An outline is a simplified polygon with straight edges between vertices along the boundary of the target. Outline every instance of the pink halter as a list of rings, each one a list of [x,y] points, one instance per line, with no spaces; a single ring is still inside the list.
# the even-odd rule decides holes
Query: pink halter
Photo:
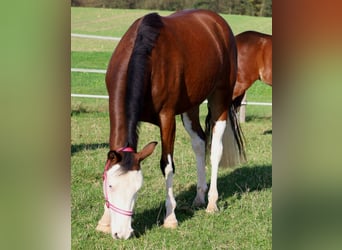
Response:
[[[133,215],[133,211],[124,210],[115,206],[114,204],[110,203],[108,199],[107,184],[107,172],[110,166],[110,160],[107,160],[107,163],[106,163],[103,175],[104,187],[105,202],[106,206],[115,212],[119,213],[119,214],[127,216],[131,216]],[[134,149],[130,147],[122,147],[115,151],[120,152],[134,152]]]

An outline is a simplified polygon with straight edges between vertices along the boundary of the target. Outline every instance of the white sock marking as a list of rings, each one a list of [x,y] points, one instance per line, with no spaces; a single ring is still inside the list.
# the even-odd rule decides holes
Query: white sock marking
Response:
[[[211,149],[211,182],[209,192],[208,194],[209,198],[209,204],[212,203],[216,204],[217,198],[218,200],[217,181],[217,176],[219,163],[222,156],[223,148],[222,138],[226,127],[226,121],[217,121],[214,126],[213,131]]]
[[[177,221],[174,211],[176,207],[176,202],[173,193],[173,187],[172,189],[173,181],[173,177],[172,158],[170,154],[166,157],[168,158],[168,163],[165,169],[166,189],[166,214],[165,221],[171,223],[175,222],[176,224],[177,222]]]
[[[184,126],[189,135],[190,135],[192,143],[192,148],[194,152],[196,157],[197,167],[197,175],[198,179],[197,188],[197,193],[196,197],[195,202],[204,203],[205,201],[205,193],[207,190],[206,178],[205,165],[205,141],[200,138],[196,132],[192,130],[192,125],[191,121],[186,113],[183,113],[183,120]]]

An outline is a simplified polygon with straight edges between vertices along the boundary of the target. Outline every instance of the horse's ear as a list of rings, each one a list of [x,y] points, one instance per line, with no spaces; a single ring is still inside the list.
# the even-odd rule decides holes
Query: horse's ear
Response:
[[[113,151],[109,151],[107,155],[107,159],[111,161],[113,163],[111,164],[116,164],[116,163],[121,161],[121,159],[122,159],[120,154],[115,151],[111,150]]]
[[[157,144],[157,142],[151,142],[145,146],[139,153],[138,151],[138,157],[139,161],[141,161],[145,159],[147,157],[152,154]]]

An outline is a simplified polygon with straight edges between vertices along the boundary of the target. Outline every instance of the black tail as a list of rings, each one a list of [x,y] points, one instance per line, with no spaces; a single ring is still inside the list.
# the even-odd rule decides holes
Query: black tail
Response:
[[[238,152],[240,159],[240,163],[244,163],[246,160],[245,146],[244,145],[245,138],[242,132],[242,131],[237,114],[236,109],[235,111],[234,105],[231,105],[229,112],[229,119],[231,124],[230,124],[233,131],[234,139],[235,137],[236,144],[238,148]]]
[[[128,65],[127,74],[126,99],[126,113],[128,129],[128,146],[132,147],[136,150],[138,137],[138,124],[143,106],[144,98],[144,88],[146,77],[148,77],[147,67],[150,56],[160,32],[160,30],[163,25],[161,18],[156,12],[145,16],[142,20],[138,29],[135,42],[130,60]]]
[[[246,155],[244,145],[244,137],[235,111],[233,105],[231,105],[228,111],[228,115],[226,128],[222,139],[223,143],[223,152],[222,157],[220,162],[220,166],[225,167],[233,167],[246,162]],[[212,131],[214,123],[211,118],[211,112],[208,106],[208,113],[206,119],[206,127],[205,131],[206,135],[206,154],[208,155],[211,150]]]

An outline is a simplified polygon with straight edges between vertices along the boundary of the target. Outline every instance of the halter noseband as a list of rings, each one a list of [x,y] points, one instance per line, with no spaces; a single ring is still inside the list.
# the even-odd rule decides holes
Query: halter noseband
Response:
[[[103,175],[104,186],[105,192],[105,202],[106,206],[115,212],[119,213],[119,214],[127,216],[131,216],[133,215],[133,211],[125,210],[117,207],[113,204],[109,202],[108,198],[107,185],[107,172],[110,166],[110,160],[107,160],[107,163],[106,163]],[[135,152],[133,148],[129,147],[124,147],[117,149],[116,152]]]

